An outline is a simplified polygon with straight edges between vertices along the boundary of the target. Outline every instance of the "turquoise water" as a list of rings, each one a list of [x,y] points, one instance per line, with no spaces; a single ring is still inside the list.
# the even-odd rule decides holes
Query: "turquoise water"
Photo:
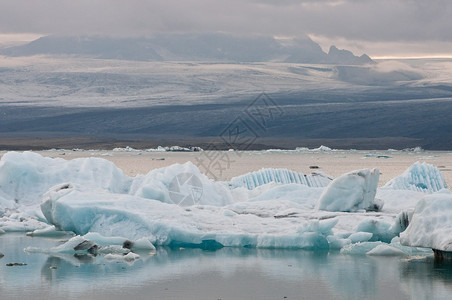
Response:
[[[268,250],[225,248],[215,251],[205,251],[198,249],[159,249],[155,255],[140,253],[141,258],[132,264],[121,261],[107,261],[103,257],[64,255],[51,256],[40,253],[28,254],[22,250],[28,246],[49,248],[62,242],[62,239],[28,237],[22,234],[6,234],[0,236],[0,249],[5,255],[0,261],[0,299],[215,299],[435,299],[449,299],[452,294],[452,265],[435,264],[432,257],[420,257],[414,258],[353,256],[336,253],[284,250]],[[5,266],[9,263],[27,263],[23,266]]]

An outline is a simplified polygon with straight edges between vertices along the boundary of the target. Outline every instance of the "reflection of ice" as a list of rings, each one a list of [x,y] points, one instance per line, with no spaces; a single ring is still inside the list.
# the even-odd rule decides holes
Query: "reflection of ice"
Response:
[[[439,264],[435,264],[432,256],[427,258],[403,260],[398,263],[398,268],[400,275],[402,288],[406,291],[412,293],[412,299],[449,299],[451,294],[452,284],[452,269],[450,265]]]
[[[158,292],[168,288],[169,295],[179,293],[188,296],[187,292],[177,288],[175,284],[183,284],[190,278],[207,279],[196,281],[197,292],[210,293],[213,284],[226,286],[244,284],[248,286],[259,285],[261,291],[247,290],[251,296],[274,295],[275,291],[283,289],[288,293],[313,292],[323,299],[352,298],[384,298],[384,295],[396,295],[400,298],[441,298],[452,291],[451,274],[449,269],[434,264],[432,258],[420,260],[382,257],[351,256],[334,253],[286,250],[273,250],[234,248],[225,248],[215,251],[205,251],[198,249],[174,249],[160,248],[155,256],[140,254],[140,259],[130,265],[125,262],[110,262],[101,256],[64,254],[47,256],[40,254],[28,255],[13,246],[6,251],[4,261],[28,262],[26,272],[0,265],[0,276],[2,295],[17,295],[18,291],[31,297],[32,291],[43,290],[52,295],[78,297],[83,294],[92,296],[112,293],[112,299],[117,299],[122,292],[137,294],[147,291]],[[19,248],[32,244],[41,247],[51,244],[59,244],[60,240],[24,237],[7,234],[0,237],[2,246],[6,242]],[[242,274],[253,274],[248,276],[244,278]]]

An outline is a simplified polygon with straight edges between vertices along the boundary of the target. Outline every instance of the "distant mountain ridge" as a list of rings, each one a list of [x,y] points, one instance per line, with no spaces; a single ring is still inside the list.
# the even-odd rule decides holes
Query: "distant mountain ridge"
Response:
[[[170,35],[157,35],[146,38],[115,38],[100,36],[45,36],[24,45],[0,49],[0,54],[8,56],[57,55],[68,55],[106,59],[134,60],[143,61],[207,61],[230,62],[280,62],[326,64],[338,64],[357,65],[374,63],[368,55],[356,56],[348,50],[340,50],[332,45],[329,52],[325,53],[320,46],[309,38],[283,39],[278,39],[271,37],[240,37],[223,34],[172,34]]]

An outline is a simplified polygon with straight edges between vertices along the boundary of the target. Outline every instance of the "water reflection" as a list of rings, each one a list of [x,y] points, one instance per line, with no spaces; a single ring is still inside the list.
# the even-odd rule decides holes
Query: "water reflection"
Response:
[[[302,294],[308,298],[339,299],[353,299],[364,298],[381,299],[386,298],[412,299],[447,298],[452,291],[452,266],[434,263],[433,258],[410,259],[340,255],[336,253],[287,250],[272,250],[233,248],[225,248],[215,251],[206,251],[199,249],[174,249],[160,248],[154,256],[144,253],[139,253],[141,258],[133,263],[127,263],[123,261],[108,261],[104,257],[88,255],[76,256],[68,254],[47,256],[43,254],[27,254],[22,251],[27,246],[48,248],[62,242],[58,240],[25,237],[17,235],[0,235],[0,247],[5,256],[0,262],[0,294],[16,298],[32,297],[36,298],[65,298],[72,299],[83,297],[102,299],[123,299],[124,293],[138,297],[151,294],[156,298],[193,299],[243,298],[243,292],[252,298],[269,299],[288,297],[298,299]],[[25,262],[28,266],[20,267],[5,267],[8,262]]]
[[[406,290],[412,290],[417,299],[449,299],[451,294],[447,297],[447,291],[449,294],[452,289],[452,263],[441,263],[435,262],[433,258],[429,257],[430,258],[402,260],[399,264],[399,270],[400,280]]]

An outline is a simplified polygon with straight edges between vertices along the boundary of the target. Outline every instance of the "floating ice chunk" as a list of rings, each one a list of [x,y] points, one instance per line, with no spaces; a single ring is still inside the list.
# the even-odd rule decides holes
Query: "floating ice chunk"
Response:
[[[81,236],[75,236],[63,244],[55,247],[50,248],[48,251],[50,253],[93,253],[97,252],[98,246],[93,242],[87,240]],[[31,252],[40,252],[35,248],[26,248],[26,251]]]
[[[17,211],[19,212],[9,212],[7,216],[0,217],[0,228],[2,232],[28,232],[33,231],[38,229],[42,229],[48,226],[48,223],[45,223],[41,220],[36,218],[36,217],[25,212]],[[39,210],[39,206],[35,206],[35,210]]]
[[[199,171],[199,170],[192,162],[187,162],[183,164],[176,164],[163,168],[153,170],[146,175],[135,179],[130,190],[130,194],[141,197],[160,201],[166,203],[176,204],[183,206],[198,205],[196,204],[223,206],[232,202],[232,197],[230,191],[221,184],[210,179]]]
[[[145,150],[145,152],[165,152],[167,151],[167,147],[158,146],[157,148],[150,148]]]
[[[233,188],[241,187],[245,187],[251,190],[263,185],[273,182],[287,184],[293,183],[302,184],[312,187],[325,187],[331,182],[332,178],[321,173],[313,173],[310,175],[306,175],[286,169],[279,169],[267,168],[232,178],[229,185]]]
[[[127,239],[122,237],[112,236],[107,237],[103,236],[98,233],[94,232],[90,232],[86,234],[82,237],[88,240],[94,242],[100,246],[101,246],[121,245],[125,248],[131,249],[133,242]]]
[[[350,243],[366,242],[370,240],[372,238],[373,234],[369,232],[357,232],[352,234],[347,238],[352,242]]]
[[[147,238],[143,237],[133,242],[131,249],[134,251],[142,251],[146,250],[151,251],[155,251],[156,249],[155,247]]]
[[[432,256],[433,254],[431,250],[432,249],[427,248],[415,247],[405,246],[400,243],[400,237],[396,236],[391,241],[390,245],[395,248],[399,249],[405,253],[406,254],[412,256]]]
[[[365,232],[372,233],[372,237],[369,241],[380,241],[389,243],[393,237],[397,235],[399,232],[396,233],[390,230],[391,224],[387,222],[375,218],[372,218],[361,221],[358,225],[356,229],[359,232]]]
[[[117,260],[123,260],[128,262],[132,262],[140,258],[141,257],[137,254],[132,252],[127,253],[129,254],[123,255],[119,254],[115,254],[111,253],[104,256],[105,259],[108,260],[114,261]]]
[[[385,243],[378,241],[376,242],[367,242],[351,244],[346,245],[341,249],[340,254],[344,254],[364,255],[376,247]]]
[[[439,192],[428,196],[417,203],[411,220],[406,230],[400,234],[400,244],[415,247],[421,247],[430,248],[442,251],[452,251],[452,193],[448,190],[443,190]]]
[[[376,256],[406,256],[406,253],[399,249],[391,246],[387,244],[381,244],[366,253],[367,255]]]
[[[342,248],[347,245],[351,244],[351,240],[347,238],[341,238],[337,236],[331,235],[327,237],[330,249],[338,250]]]
[[[362,210],[380,210],[382,206],[382,202],[375,198],[379,177],[379,171],[376,169],[362,169],[364,170],[353,171],[343,175],[333,180],[326,188],[320,197],[317,208],[321,210],[334,211],[342,211],[346,212]]]
[[[135,149],[129,146],[124,147],[126,148],[118,147],[113,149],[112,151],[115,152],[139,152],[142,150]]]
[[[60,237],[64,236],[73,235],[73,233],[71,232],[61,231],[57,230],[55,226],[52,225],[42,229],[38,229],[27,233],[28,236],[36,236],[55,237]]]
[[[20,204],[27,204],[39,203],[43,194],[51,187],[62,182],[69,182],[81,184],[87,187],[92,187],[101,188],[116,193],[123,193],[127,192],[132,180],[111,162],[98,158],[81,158],[68,161],[60,158],[47,158],[32,152],[8,152],[1,157],[0,164],[0,202],[5,202],[2,198]]]
[[[309,151],[318,152],[329,152],[333,150],[329,147],[323,145],[319,146],[321,147],[315,148]]]
[[[57,253],[70,254],[88,254],[95,255],[100,254],[104,255],[109,254],[113,254],[126,255],[132,251],[121,243],[122,240],[126,241],[126,239],[115,237],[103,237],[98,234],[94,233],[92,234],[88,234],[84,236],[78,236],[73,237],[64,243],[58,246],[47,249],[37,248],[33,247],[29,247],[25,248],[25,251],[33,253],[39,252],[44,253],[59,254]],[[87,237],[99,240],[105,244],[101,245],[95,241],[87,238]],[[106,243],[111,241],[111,244]]]
[[[108,246],[100,246],[95,250],[97,250],[95,254],[101,254],[103,255],[108,254],[112,254],[125,255],[131,252],[131,250],[127,248],[125,248],[119,245],[110,245]]]
[[[142,238],[135,241],[130,240],[126,238],[117,236],[103,236],[96,232],[90,232],[82,236],[86,239],[94,242],[98,245],[102,247],[110,246],[114,245],[115,246],[119,246],[124,249],[137,250],[147,250],[154,251],[155,249],[154,245],[146,238]]]
[[[417,162],[412,165],[401,175],[391,180],[385,184],[384,188],[399,190],[408,190],[427,193],[433,193],[445,188],[446,188],[446,184],[443,176],[439,170],[434,166],[430,164],[424,162],[424,163]]]
[[[65,230],[69,230],[81,235],[91,232],[96,232],[104,236],[121,236],[133,241],[144,237],[154,244],[181,247],[195,247],[209,249],[216,249],[225,246],[273,248],[328,249],[327,236],[332,235],[332,229],[338,221],[334,219],[320,221],[309,218],[298,218],[294,220],[290,218],[259,217],[253,214],[224,213],[227,207],[203,206],[194,206],[189,209],[172,204],[168,204],[157,201],[153,201],[135,196],[108,193],[102,190],[80,191],[75,185],[69,193],[61,193],[60,197],[49,197],[44,200],[42,207],[44,215],[57,227]]]

